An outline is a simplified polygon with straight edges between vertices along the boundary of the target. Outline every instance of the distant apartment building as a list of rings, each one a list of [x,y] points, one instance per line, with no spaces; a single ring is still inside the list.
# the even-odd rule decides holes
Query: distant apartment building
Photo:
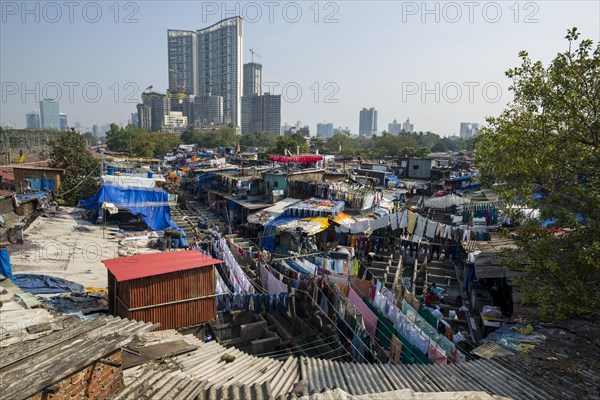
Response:
[[[329,138],[333,136],[333,124],[331,123],[318,123],[317,126],[317,131],[316,133],[317,137],[322,138]]]
[[[291,125],[286,122],[280,127],[280,135],[285,135],[285,132],[292,128],[292,125]]]
[[[167,95],[154,92],[147,92],[141,94],[142,100],[144,105],[149,107],[150,111],[150,131],[157,132],[162,131],[165,118],[170,112],[170,100]]]
[[[198,64],[197,53],[198,49],[197,38],[197,33],[193,31],[174,30],[168,29],[168,57],[169,79],[169,91],[180,91],[192,95],[196,95],[199,93],[198,80]]]
[[[174,92],[176,91],[167,90],[167,96],[169,100],[169,112],[179,112],[186,117],[188,126],[192,126],[194,123],[194,113],[195,107],[194,96],[181,91]]]
[[[402,130],[406,133],[414,133],[414,126],[410,121],[408,117],[407,119],[402,125]]]
[[[469,138],[475,136],[478,132],[481,124],[477,123],[462,122],[461,124],[460,122],[460,134],[459,134],[461,138]]]
[[[169,114],[165,115],[164,120],[161,131],[169,133],[176,133],[181,134],[188,126],[188,121],[187,117],[183,115],[183,112],[179,111],[170,111]]]
[[[284,136],[291,136],[295,134],[298,134],[304,137],[309,138],[310,136],[310,130],[308,125],[303,126],[299,126],[297,123],[295,126],[290,126],[289,129],[288,129],[284,131]]]
[[[339,134],[346,136],[350,136],[352,135],[349,127],[346,127],[342,128],[341,126],[336,128],[333,130],[334,135]]]
[[[64,131],[63,132],[67,129],[68,125],[68,123],[67,114],[63,113],[60,113],[59,116],[60,127],[60,131]]]
[[[130,121],[129,121],[131,125],[135,127],[139,127],[139,121],[138,114],[137,112],[135,113],[131,113],[130,116]]]
[[[377,133],[378,127],[377,123],[378,115],[376,110],[373,107],[369,109],[364,108],[360,111],[359,120],[359,135],[364,136],[372,136]]]
[[[248,63],[243,65],[243,97],[261,95],[262,91],[262,65],[258,63]]]
[[[281,116],[281,96],[268,93],[261,94],[262,86],[262,65],[258,63],[249,63],[244,65],[244,94],[242,101],[241,133],[244,135],[262,131],[280,134]]]
[[[279,133],[281,122],[281,96],[268,93],[262,95],[248,96],[244,96],[242,106],[243,113],[242,126],[242,135],[249,134],[262,131],[266,132]]]
[[[44,129],[53,129],[60,130],[60,123],[59,102],[49,99],[44,99],[39,102],[40,112],[40,117],[41,127]]]
[[[388,124],[388,131],[386,131],[390,134],[397,135],[399,135],[402,129],[402,125],[399,123],[398,123],[396,117],[393,122]]]
[[[137,106],[137,110],[138,122],[137,126],[138,128],[146,131],[150,131],[152,122],[151,115],[151,107],[140,102]]]
[[[169,91],[180,91],[195,96],[210,95],[223,97],[223,105],[224,123],[231,123],[241,127],[241,104],[243,76],[242,65],[243,33],[242,17],[231,17],[223,20],[206,28],[194,31],[172,30],[167,31],[168,45]]]
[[[91,133],[95,136],[100,136],[101,132],[101,127],[99,125],[95,124],[92,127]]]
[[[26,127],[30,129],[37,129],[41,128],[40,118],[40,114],[36,111],[33,111],[26,114]]]
[[[195,127],[211,125],[221,125],[224,123],[223,98],[222,96],[214,96],[210,94],[203,95],[194,97],[193,110],[193,124]]]

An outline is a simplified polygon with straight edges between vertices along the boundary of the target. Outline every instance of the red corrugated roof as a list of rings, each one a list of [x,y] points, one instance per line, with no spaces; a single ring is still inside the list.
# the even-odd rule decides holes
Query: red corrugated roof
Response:
[[[222,261],[206,255],[196,250],[189,251],[166,252],[147,254],[104,260],[102,261],[106,267],[115,277],[117,281],[124,281],[163,274],[222,263]]]

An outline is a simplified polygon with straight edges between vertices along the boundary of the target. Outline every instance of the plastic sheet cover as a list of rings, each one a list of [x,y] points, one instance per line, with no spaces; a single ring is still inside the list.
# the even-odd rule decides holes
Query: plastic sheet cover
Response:
[[[24,274],[15,274],[11,279],[13,283],[23,290],[33,294],[49,294],[70,292],[73,293],[81,293],[85,290],[83,286],[74,282],[60,278],[46,275]]]
[[[275,239],[277,232],[277,226],[284,225],[300,218],[295,216],[288,216],[282,215],[268,222],[265,226],[261,242],[261,247],[266,250],[273,252],[275,248]]]
[[[168,193],[161,189],[126,187],[104,184],[98,192],[91,198],[87,200],[81,200],[78,206],[90,210],[99,210],[104,202],[113,203],[120,209],[124,209],[135,215],[140,215],[151,230],[163,230],[170,227],[175,228],[183,232],[170,217],[170,209],[168,203]]]
[[[36,191],[40,191],[53,190],[55,187],[55,182],[53,179],[45,178],[32,178],[30,179],[25,179],[29,184],[32,190]]]
[[[12,275],[12,270],[10,261],[10,257],[7,249],[6,248],[2,248],[1,250],[0,248],[0,274],[4,276],[5,277],[11,277]]]

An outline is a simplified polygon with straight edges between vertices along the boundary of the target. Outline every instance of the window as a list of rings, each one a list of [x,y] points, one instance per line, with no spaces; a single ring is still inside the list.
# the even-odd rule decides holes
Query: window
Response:
[[[419,169],[419,165],[413,165],[413,170],[418,170]]]
[[[276,181],[274,182],[274,186],[275,188],[279,187],[278,183],[280,182]]]

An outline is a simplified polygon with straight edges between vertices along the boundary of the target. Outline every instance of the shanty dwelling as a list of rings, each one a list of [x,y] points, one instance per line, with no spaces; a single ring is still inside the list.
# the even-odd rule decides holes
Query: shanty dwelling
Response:
[[[214,266],[223,262],[195,250],[190,251],[168,252],[131,256],[102,261],[108,270],[109,313],[120,317],[161,324],[158,329],[178,329],[200,324],[216,319],[215,279]]]

